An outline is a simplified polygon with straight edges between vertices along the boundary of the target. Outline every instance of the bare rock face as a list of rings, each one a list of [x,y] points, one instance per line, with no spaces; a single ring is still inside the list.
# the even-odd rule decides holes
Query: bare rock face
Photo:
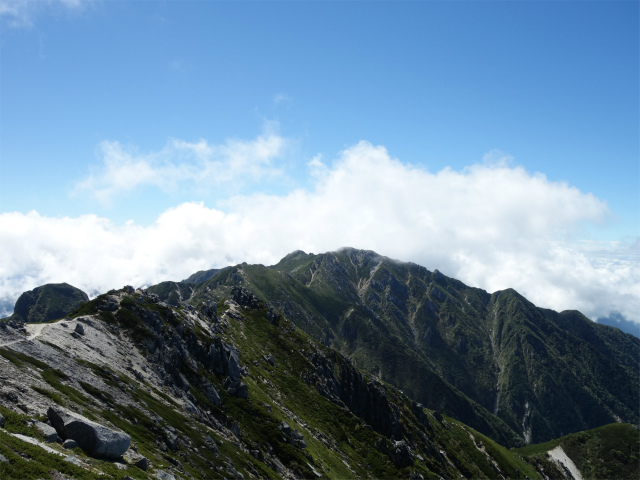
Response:
[[[80,447],[91,456],[98,458],[111,459],[118,459],[126,452],[130,445],[130,436],[122,432],[117,432],[109,428],[87,419],[81,415],[69,412],[58,407],[50,407],[47,412],[48,418],[60,437],[63,439],[72,439],[76,441],[78,446]]]

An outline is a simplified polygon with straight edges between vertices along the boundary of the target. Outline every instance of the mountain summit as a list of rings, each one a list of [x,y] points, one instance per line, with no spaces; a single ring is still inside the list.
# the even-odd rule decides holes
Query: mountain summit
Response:
[[[558,312],[537,307],[513,289],[489,293],[415,264],[390,259],[371,251],[346,248],[338,251],[315,255],[296,250],[271,267],[242,264],[217,271],[200,283],[161,284],[149,289],[165,298],[188,297],[191,305],[223,298],[233,285],[244,285],[307,333],[350,358],[353,364],[400,388],[412,398],[430,407],[444,411],[507,445],[545,441],[570,433],[618,421],[638,422],[640,340],[615,328],[593,322],[577,311]]]
[[[184,282],[167,282],[142,290],[127,286],[82,303],[64,318],[43,323],[6,319],[0,322],[0,478],[24,480],[74,478],[156,479],[261,478],[494,478],[565,479],[638,478],[640,436],[637,425],[638,369],[638,339],[610,327],[594,324],[577,312],[558,312],[537,308],[512,289],[490,294],[414,264],[394,261],[370,251],[348,249],[317,255],[294,252],[272,267],[245,264],[196,274]],[[42,289],[38,302],[44,304],[58,292]],[[536,442],[553,437],[559,431],[565,436],[541,444]]]

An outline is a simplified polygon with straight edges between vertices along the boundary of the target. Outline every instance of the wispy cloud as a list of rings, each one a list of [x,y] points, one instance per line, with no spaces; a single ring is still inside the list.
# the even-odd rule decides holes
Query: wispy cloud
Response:
[[[38,14],[49,9],[62,9],[74,11],[79,11],[85,4],[94,3],[99,0],[0,0],[0,18],[6,19],[9,25],[13,27],[28,27],[32,26]]]
[[[319,156],[308,164],[317,174],[313,189],[298,189],[284,195],[255,194],[232,197],[225,212],[199,203],[183,203],[162,213],[152,225],[144,227],[129,223],[122,226],[92,215],[73,218],[50,218],[34,212],[0,214],[0,298],[14,298],[24,290],[48,282],[68,282],[93,293],[128,284],[139,286],[168,279],[179,280],[198,270],[243,262],[273,264],[295,248],[317,253],[347,246],[371,249],[397,259],[413,261],[490,291],[513,287],[540,306],[561,310],[577,308],[593,318],[616,311],[640,323],[640,267],[631,255],[633,244],[591,244],[577,241],[583,227],[603,221],[611,214],[603,201],[564,183],[550,181],[543,175],[529,173],[522,168],[483,163],[458,172],[447,168],[434,174],[393,159],[384,148],[362,142],[342,152],[333,163],[321,162]],[[165,173],[183,178],[194,175],[194,170],[214,179],[216,167],[203,168],[215,152],[221,159],[244,158],[253,166],[256,156],[269,159],[282,140],[265,139],[229,144],[215,148],[204,142],[171,144],[170,151],[184,153],[193,163],[166,162],[135,155],[120,161],[115,153],[104,188],[132,188],[130,175],[163,187],[174,180],[160,177]],[[219,159],[226,176],[234,177],[234,167]]]
[[[231,139],[220,145],[214,145],[205,140],[190,142],[175,139],[168,142],[161,151],[142,153],[135,148],[123,146],[119,142],[105,141],[100,144],[99,149],[101,163],[90,176],[76,185],[75,193],[89,193],[104,204],[110,204],[114,196],[131,191],[138,187],[151,185],[167,191],[179,188],[184,184],[218,186],[223,184],[236,187],[246,181],[281,175],[282,170],[274,161],[283,154],[288,141],[276,133],[273,126],[268,126],[266,133],[252,140]]]
[[[277,105],[281,103],[291,101],[291,97],[288,95],[284,93],[278,93],[274,96],[273,103]]]

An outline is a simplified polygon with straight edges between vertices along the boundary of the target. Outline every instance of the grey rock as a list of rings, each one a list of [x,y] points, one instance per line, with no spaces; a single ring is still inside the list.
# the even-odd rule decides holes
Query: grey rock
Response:
[[[231,347],[228,359],[228,374],[232,379],[237,380],[240,378],[240,370],[238,352],[235,348]]]
[[[186,400],[185,403],[185,408],[187,412],[193,415],[197,415],[200,413],[199,412],[197,408],[190,400]]]
[[[228,377],[223,384],[223,388],[232,396],[239,398],[248,399],[248,389],[247,385],[242,382],[235,380],[231,379],[231,377]]]
[[[239,422],[235,421],[232,426],[231,429],[231,431],[238,440],[242,439],[241,438],[241,434]]]
[[[284,421],[282,421],[279,427],[285,434],[289,435],[291,432],[290,426]]]
[[[75,440],[71,439],[68,439],[63,442],[62,446],[67,449],[72,449],[76,447],[77,447],[77,443]]]
[[[210,402],[214,405],[219,407],[222,403],[219,392],[215,386],[203,377],[200,382],[200,390]]]
[[[42,422],[36,421],[34,424],[40,433],[43,435],[45,442],[50,443],[56,442],[58,438],[58,434],[55,428]]]
[[[77,466],[83,467],[81,466],[83,466],[79,459],[77,458],[73,455],[70,455],[66,457],[63,460],[69,462]]]
[[[109,311],[114,311],[118,310],[119,306],[117,298],[114,296],[108,296],[106,304],[99,306],[99,309]]]
[[[5,427],[5,419],[3,415],[1,413],[0,416],[0,427],[3,428]]]
[[[9,460],[7,458],[0,454],[0,463],[5,462],[9,462]]]
[[[179,442],[179,438],[172,432],[167,432],[165,443],[166,443],[167,447],[173,451],[176,451],[178,447]]]
[[[134,465],[144,471],[145,471],[149,468],[150,464],[149,460],[146,457],[142,456],[141,458],[134,462]]]
[[[74,331],[80,335],[84,335],[84,327],[81,323],[77,323]]]
[[[174,475],[171,474],[162,470],[159,470],[153,475],[160,480],[176,480]]]
[[[137,452],[132,448],[127,451],[123,456],[126,463],[133,465],[139,468],[144,471],[148,469],[150,465],[150,461],[145,457]]]
[[[72,413],[57,407],[50,407],[47,412],[48,417],[60,437],[66,440],[70,438],[76,441],[79,447],[93,457],[109,459],[116,459],[126,452],[130,445],[131,440],[129,435],[123,432],[118,432],[90,420],[78,414]]]

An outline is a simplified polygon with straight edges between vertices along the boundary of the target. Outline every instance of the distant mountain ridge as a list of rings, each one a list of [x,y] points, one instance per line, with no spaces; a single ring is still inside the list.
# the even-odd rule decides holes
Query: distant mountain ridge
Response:
[[[430,407],[442,410],[507,445],[544,441],[618,420],[638,422],[640,340],[613,328],[592,322],[577,311],[557,312],[539,308],[511,289],[491,294],[415,264],[392,260],[374,252],[349,248],[316,255],[295,251],[271,267],[242,264],[213,273],[208,279],[194,285],[188,303],[195,305],[220,298],[234,285],[246,286],[289,318],[301,329],[346,355],[357,365],[404,390],[408,395]],[[163,293],[156,287],[150,287],[149,292]]]

